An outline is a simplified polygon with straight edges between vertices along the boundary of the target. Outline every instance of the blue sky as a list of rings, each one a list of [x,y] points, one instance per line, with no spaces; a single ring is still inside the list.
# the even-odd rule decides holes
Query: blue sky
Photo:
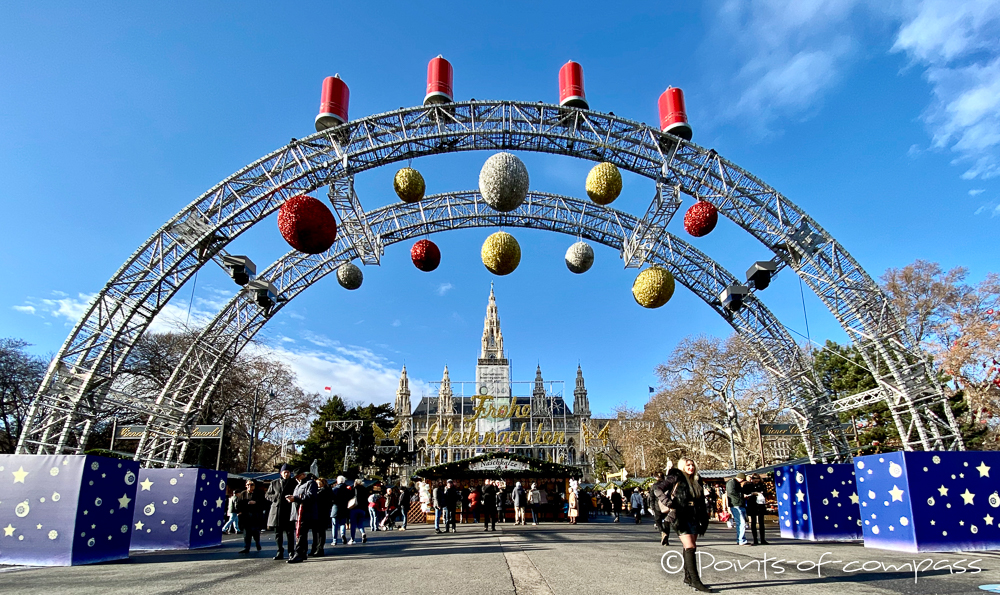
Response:
[[[714,149],[781,191],[834,235],[874,276],[921,258],[970,269],[973,282],[998,269],[994,251],[1000,218],[1000,45],[1000,3],[966,1],[884,2],[786,0],[769,2],[637,3],[512,4],[489,14],[462,3],[298,4],[293,9],[268,3],[173,5],[146,3],[3,3],[0,8],[0,199],[6,209],[0,221],[0,336],[24,338],[41,354],[55,353],[93,295],[141,243],[169,218],[221,179],[284,143],[312,132],[322,78],[337,73],[351,86],[351,118],[421,103],[428,59],[443,53],[455,66],[455,98],[557,101],[557,69],[570,58],[583,64],[591,108],[655,124],[657,96],[669,85],[684,88],[695,142]],[[697,298],[682,288],[668,305],[652,312],[636,306],[629,291],[636,271],[623,269],[617,254],[598,246],[595,268],[580,277],[567,272],[562,258],[573,237],[514,230],[523,250],[522,264],[513,275],[494,279],[481,264],[478,249],[490,230],[466,230],[433,236],[443,253],[440,269],[424,274],[410,264],[407,243],[388,248],[381,267],[366,267],[364,287],[347,293],[329,276],[285,308],[262,333],[268,349],[292,365],[307,391],[329,386],[350,398],[391,402],[399,369],[405,361],[418,396],[449,364],[452,380],[472,380],[490,281],[495,280],[502,325],[516,380],[530,380],[539,362],[547,380],[573,381],[577,362],[583,365],[594,411],[607,412],[617,403],[643,404],[654,372],[682,336],[699,333],[727,335],[730,328]],[[208,320],[237,289],[219,270],[204,268],[194,289],[185,286],[153,326],[161,331],[178,322]],[[737,274],[769,254],[736,226],[724,220],[711,235],[691,242]],[[525,154],[533,189],[580,196],[591,164],[554,156]],[[431,193],[475,188],[485,152],[417,159]],[[793,333],[807,333],[798,280],[786,271],[762,297]],[[273,215],[230,244],[229,252],[250,255],[262,268],[286,251]],[[394,167],[359,175],[357,189],[368,209],[395,201],[391,186]],[[846,340],[836,322],[806,289],[805,310],[812,340]],[[616,208],[642,215],[653,192],[651,182],[628,174]],[[671,228],[685,237],[679,216]]]

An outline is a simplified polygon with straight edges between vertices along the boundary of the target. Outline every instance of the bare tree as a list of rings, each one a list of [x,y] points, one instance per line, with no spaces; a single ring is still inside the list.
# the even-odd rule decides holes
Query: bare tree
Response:
[[[990,434],[988,440],[995,445],[1000,435],[1000,309],[1000,275],[991,272],[977,285],[966,284],[967,270],[959,266],[946,272],[938,264],[919,260],[900,269],[888,269],[882,277],[883,287],[894,304],[906,318],[907,323],[921,345],[934,359],[944,374],[952,379],[954,389],[963,391],[973,423],[988,425]]]
[[[0,338],[0,422],[2,426],[0,433],[0,453],[13,453],[25,421],[30,403],[45,373],[46,363],[44,359],[30,354],[24,350],[31,345],[21,339]]]
[[[751,467],[761,463],[758,445],[757,422],[766,423],[790,417],[790,397],[774,391],[755,351],[735,334],[726,339],[705,336],[687,337],[678,344],[668,361],[657,366],[656,372],[660,379],[660,389],[647,405],[646,416],[659,418],[664,423],[665,433],[659,440],[657,453],[673,452],[696,457],[707,467],[731,467],[733,463],[732,448],[736,450],[736,466]]]
[[[935,334],[941,322],[955,306],[961,302],[968,289],[963,283],[969,271],[963,267],[957,267],[946,272],[939,264],[917,259],[914,263],[907,265],[901,269],[889,268],[881,277],[882,285],[893,304],[904,318],[907,326],[914,335],[918,346]]]

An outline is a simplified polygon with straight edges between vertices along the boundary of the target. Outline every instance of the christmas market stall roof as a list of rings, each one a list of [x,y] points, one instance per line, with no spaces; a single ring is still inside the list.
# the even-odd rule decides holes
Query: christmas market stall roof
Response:
[[[471,458],[419,469],[413,475],[418,478],[435,480],[478,478],[518,477],[563,478],[581,478],[582,470],[576,467],[550,462],[511,453],[489,453]]]

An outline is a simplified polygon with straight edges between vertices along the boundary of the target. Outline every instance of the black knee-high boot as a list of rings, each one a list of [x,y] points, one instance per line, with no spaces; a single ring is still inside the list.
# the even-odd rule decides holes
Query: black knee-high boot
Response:
[[[686,574],[690,579],[690,586],[697,591],[711,593],[717,592],[704,585],[701,581],[697,564],[696,548],[684,548],[684,559]]]

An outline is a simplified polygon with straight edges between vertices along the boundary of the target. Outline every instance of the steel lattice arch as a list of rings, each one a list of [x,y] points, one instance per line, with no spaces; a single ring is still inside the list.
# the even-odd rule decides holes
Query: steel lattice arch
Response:
[[[802,411],[821,435],[828,415],[875,401],[886,401],[906,449],[963,449],[958,426],[930,364],[876,283],[837,241],[799,207],[754,176],[710,150],[659,131],[644,124],[593,111],[536,103],[504,101],[470,102],[407,108],[359,119],[293,142],[234,173],[179,212],[138,248],[96,296],[51,363],[28,413],[17,453],[81,453],[96,415],[112,402],[147,412],[155,423],[142,443],[148,460],[174,465],[183,447],[160,446],[166,433],[183,436],[200,400],[178,377],[174,395],[161,395],[156,403],[143,403],[111,389],[133,345],[179,288],[210,260],[221,265],[227,244],[280,207],[287,198],[329,186],[331,202],[340,220],[341,237],[330,252],[376,264],[389,240],[365,211],[353,190],[353,175],[373,168],[423,156],[460,151],[534,151],[610,163],[656,182],[657,193],[643,218],[616,216],[631,226],[626,235],[594,241],[619,246],[627,266],[668,261],[658,252],[681,193],[707,201],[773,252],[775,261],[794,270],[817,295],[852,338],[879,384],[875,390],[832,403],[812,390],[792,387],[815,385],[802,368],[786,364],[771,371],[810,406]],[[291,277],[282,285],[282,275],[294,276],[311,257],[298,254],[299,266],[279,261],[266,279],[291,289]],[[814,459],[827,453],[843,457],[839,442],[810,433]],[[472,199],[477,216],[501,218],[515,215],[482,212],[488,208]],[[456,227],[444,219],[420,234]],[[213,336],[209,327],[198,342],[219,346]],[[214,368],[201,370],[201,385],[218,373]],[[531,213],[523,226],[545,228]],[[256,332],[252,324],[237,324],[244,334]],[[316,266],[311,275],[320,276],[330,271]],[[588,214],[605,209],[588,203]],[[237,309],[230,316],[252,316]]]

